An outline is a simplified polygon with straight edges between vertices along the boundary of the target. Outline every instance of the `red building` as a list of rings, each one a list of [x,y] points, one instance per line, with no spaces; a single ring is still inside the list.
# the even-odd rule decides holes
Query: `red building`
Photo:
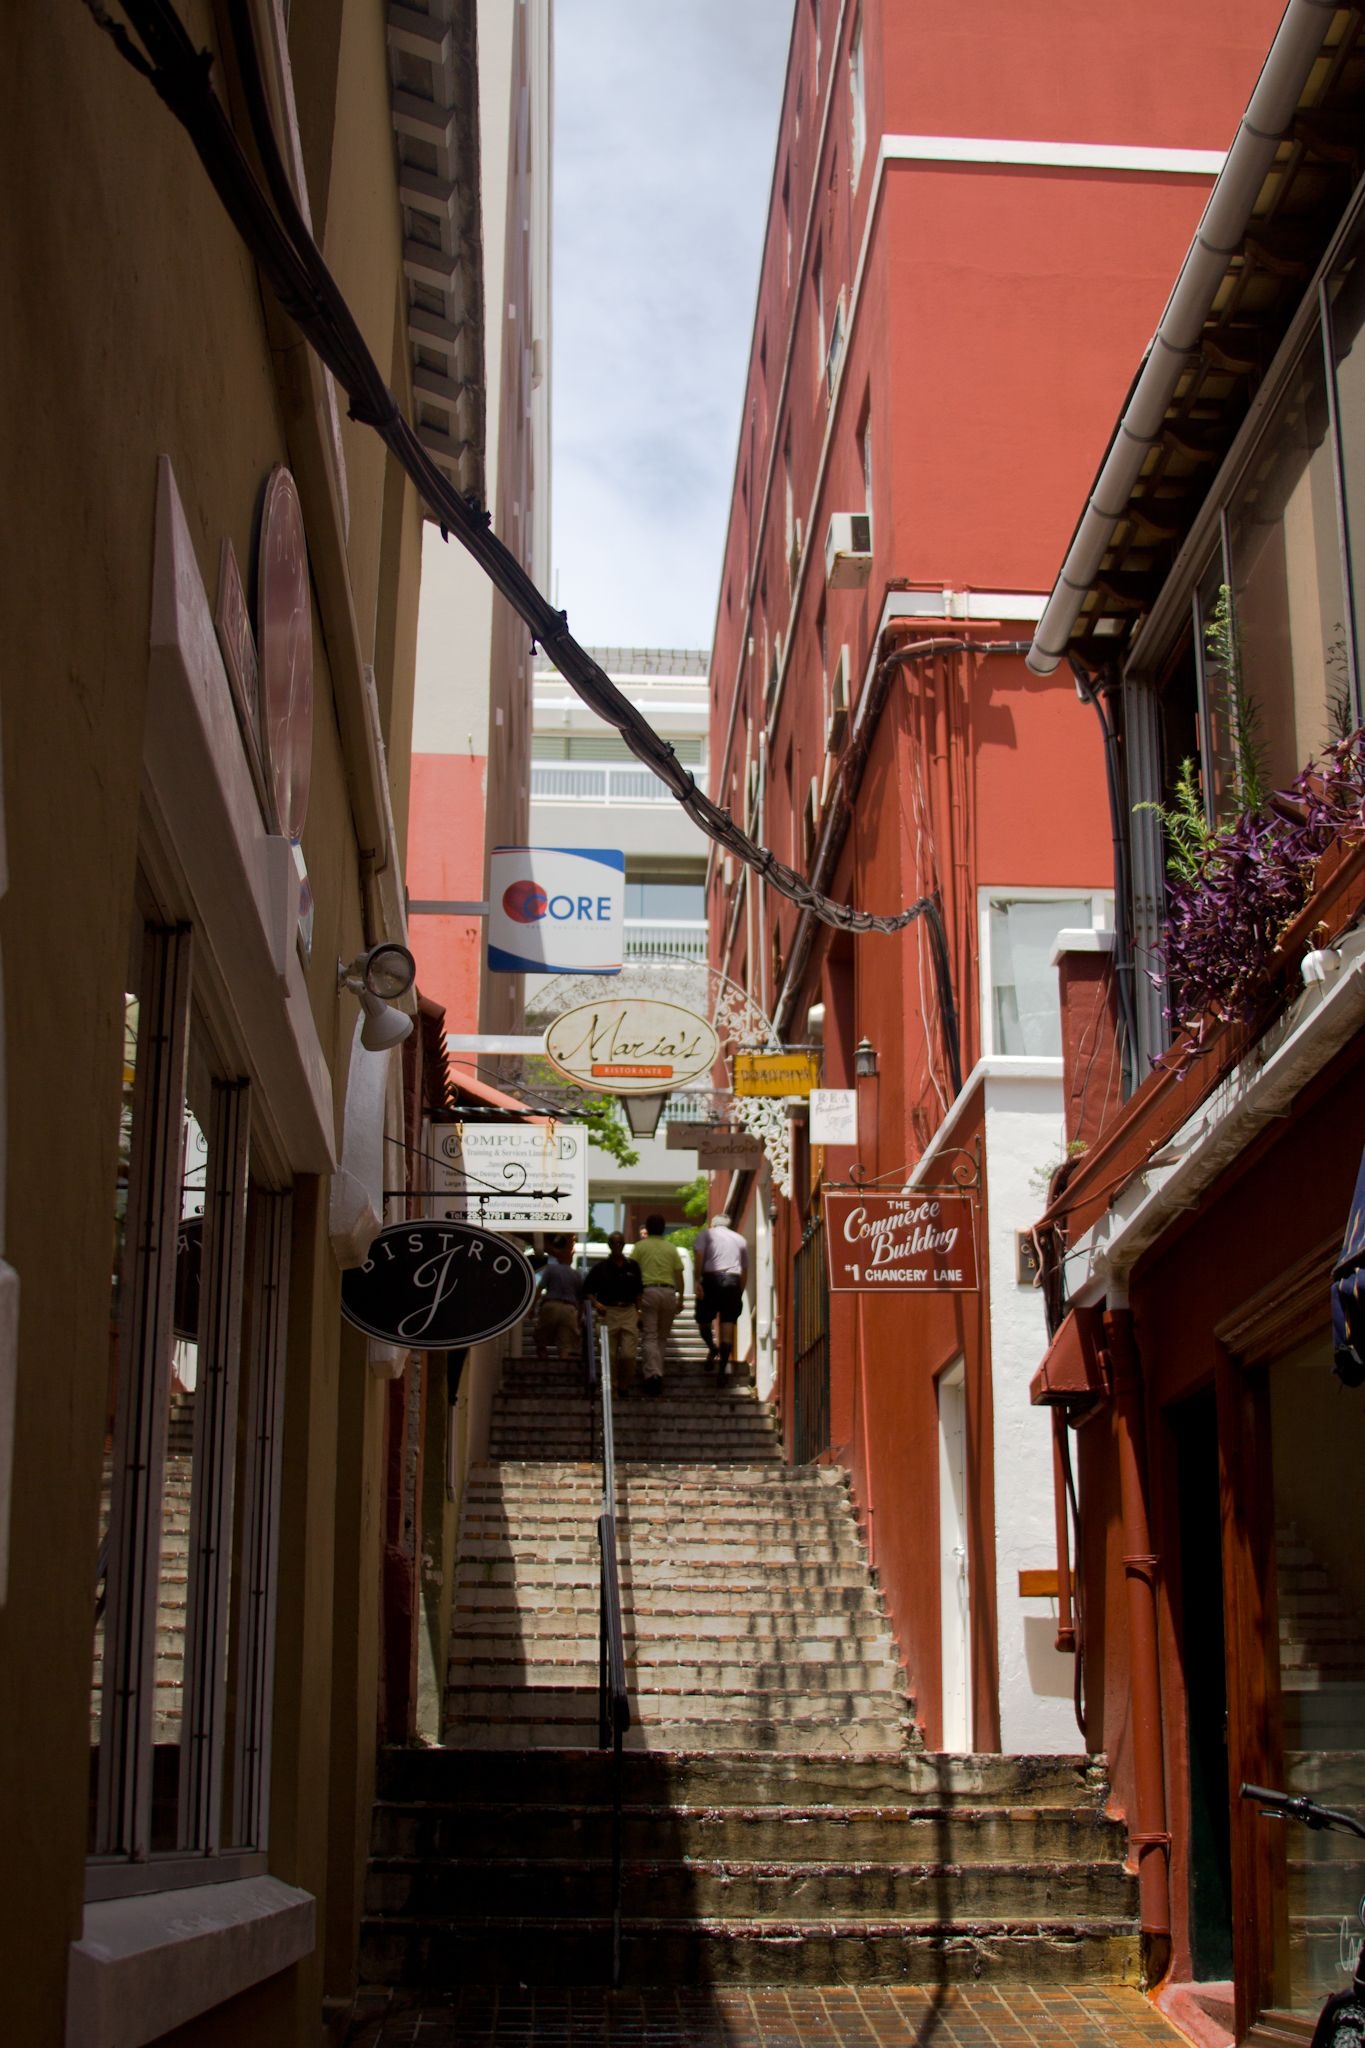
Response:
[[[714,642],[711,723],[715,793],[752,832],[839,898],[882,912],[929,898],[934,909],[896,937],[838,935],[713,856],[708,882],[713,961],[759,998],[787,1044],[822,1042],[825,1086],[857,1088],[861,1143],[819,1154],[796,1123],[792,1196],[751,1178],[728,1186],[729,1212],[753,1240],[764,1331],[793,1457],[847,1463],[928,1740],[947,1748],[1074,1750],[1073,1659],[1056,1647],[1052,1449],[1028,1412],[1027,1380],[1045,1343],[1042,1304],[1016,1241],[1063,1146],[1063,1059],[1052,950],[1063,928],[1102,959],[1112,941],[1112,832],[1100,725],[1067,676],[1040,680],[1023,660],[1088,479],[1212,185],[1279,11],[1276,1],[1155,0],[1142,10],[988,3],[973,9],[800,0],[788,65]],[[893,1186],[969,1183],[980,1235],[980,1287],[969,1294],[828,1295],[821,1190],[856,1172]]]
[[[1365,109],[1365,41],[1358,13],[1294,0],[1276,38],[1151,350],[1133,386],[1029,656],[1037,672],[1087,675],[1106,702],[1124,762],[1123,846],[1131,956],[1106,983],[1086,960],[1061,963],[1069,1099],[1090,1073],[1088,1146],[1057,1176],[1038,1232],[1053,1336],[1032,1391],[1058,1424],[1077,1476],[1080,1683],[1089,1746],[1107,1752],[1116,1804],[1129,1820],[1152,1977],[1169,1970],[1168,2007],[1193,2018],[1219,2007],[1240,2041],[1308,2042],[1325,1991],[1345,1987],[1360,1869],[1344,1841],[1275,1822],[1239,1794],[1244,1780],[1361,1811],[1365,1713],[1365,1587],[1359,1507],[1365,1401],[1353,1359],[1334,1377],[1333,1288],[1365,1141],[1365,768],[1362,764],[1365,523],[1365,187],[1357,142]],[[1184,791],[1193,793],[1203,849],[1173,893],[1162,887],[1180,835],[1166,830]],[[1131,966],[1134,1087],[1118,1087],[1116,989]]]

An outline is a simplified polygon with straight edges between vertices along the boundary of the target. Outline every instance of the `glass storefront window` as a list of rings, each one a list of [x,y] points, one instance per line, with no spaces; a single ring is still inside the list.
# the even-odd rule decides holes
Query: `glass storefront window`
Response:
[[[143,935],[128,1000],[114,1239],[114,1319],[94,1626],[90,1845],[92,1894],[221,1878],[220,1851],[262,1849],[265,1839],[290,1197],[252,1180],[249,1168],[251,1090],[213,1044],[192,1008],[189,930],[150,928]]]
[[[1286,1790],[1365,1816],[1365,1550],[1360,1541],[1360,1475],[1365,1449],[1365,1412],[1333,1379],[1327,1333],[1276,1360],[1269,1369],[1270,1419],[1275,1512],[1282,1782]],[[1294,2012],[1315,2012],[1327,1992],[1347,1988],[1360,1929],[1355,1913],[1362,1887],[1360,1842],[1338,1833],[1315,1833],[1293,1823],[1264,1821],[1264,1880],[1273,1886],[1275,2004]]]
[[[1265,792],[1283,787],[1351,724],[1346,649],[1347,617],[1330,418],[1321,336],[1315,333],[1295,368],[1228,506],[1233,622],[1242,696],[1246,706],[1242,746],[1256,755]]]

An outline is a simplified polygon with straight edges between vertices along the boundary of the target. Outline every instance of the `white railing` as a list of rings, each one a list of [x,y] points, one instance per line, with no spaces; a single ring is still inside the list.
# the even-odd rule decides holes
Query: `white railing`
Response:
[[[673,801],[672,793],[651,770],[641,765],[617,764],[534,762],[531,769],[531,799],[558,802],[626,803],[661,803]],[[699,787],[705,788],[704,770],[692,769]]]
[[[708,927],[705,920],[646,920],[627,917],[624,924],[626,958],[657,957],[704,961],[708,951]]]

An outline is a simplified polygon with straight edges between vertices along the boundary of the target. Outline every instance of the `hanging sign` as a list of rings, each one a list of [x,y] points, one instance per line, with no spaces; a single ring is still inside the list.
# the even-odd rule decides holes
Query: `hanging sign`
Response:
[[[619,973],[623,959],[625,856],[620,850],[523,847],[497,847],[490,857],[488,945],[488,967],[494,972]]]
[[[591,1091],[615,1094],[661,1094],[708,1076],[719,1055],[719,1041],[708,1020],[682,1006],[646,998],[610,998],[568,1010],[552,1021],[545,1033],[545,1053],[559,1072]]]
[[[969,1195],[915,1190],[899,1194],[824,1191],[826,1237],[831,1291],[914,1293],[976,1291],[978,1284],[974,1203]]]
[[[763,1158],[763,1148],[760,1140],[746,1131],[713,1125],[692,1126],[696,1134],[695,1146],[699,1172],[737,1172],[757,1169]]]
[[[812,1088],[810,1095],[809,1143],[813,1146],[852,1146],[857,1144],[857,1094],[855,1089],[824,1089]]]
[[[734,1055],[732,1075],[733,1091],[736,1095],[769,1097],[808,1096],[820,1077],[820,1056],[811,1052],[739,1052]]]
[[[587,1126],[568,1122],[529,1123],[510,1120],[433,1125],[431,1149],[438,1163],[432,1168],[433,1214],[489,1228],[587,1232],[588,1222]]]
[[[367,1334],[393,1346],[422,1350],[461,1348],[508,1329],[526,1316],[534,1291],[534,1274],[528,1261],[516,1246],[498,1235],[455,1221],[416,1221],[392,1225],[377,1236],[365,1264],[342,1273],[341,1308],[346,1319]]]

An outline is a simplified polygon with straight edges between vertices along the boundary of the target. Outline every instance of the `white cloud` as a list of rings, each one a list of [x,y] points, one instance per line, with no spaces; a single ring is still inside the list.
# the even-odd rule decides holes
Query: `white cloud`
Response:
[[[792,8],[790,0],[555,0],[555,72],[552,556],[559,596],[577,638],[588,644],[706,645],[711,637]]]

